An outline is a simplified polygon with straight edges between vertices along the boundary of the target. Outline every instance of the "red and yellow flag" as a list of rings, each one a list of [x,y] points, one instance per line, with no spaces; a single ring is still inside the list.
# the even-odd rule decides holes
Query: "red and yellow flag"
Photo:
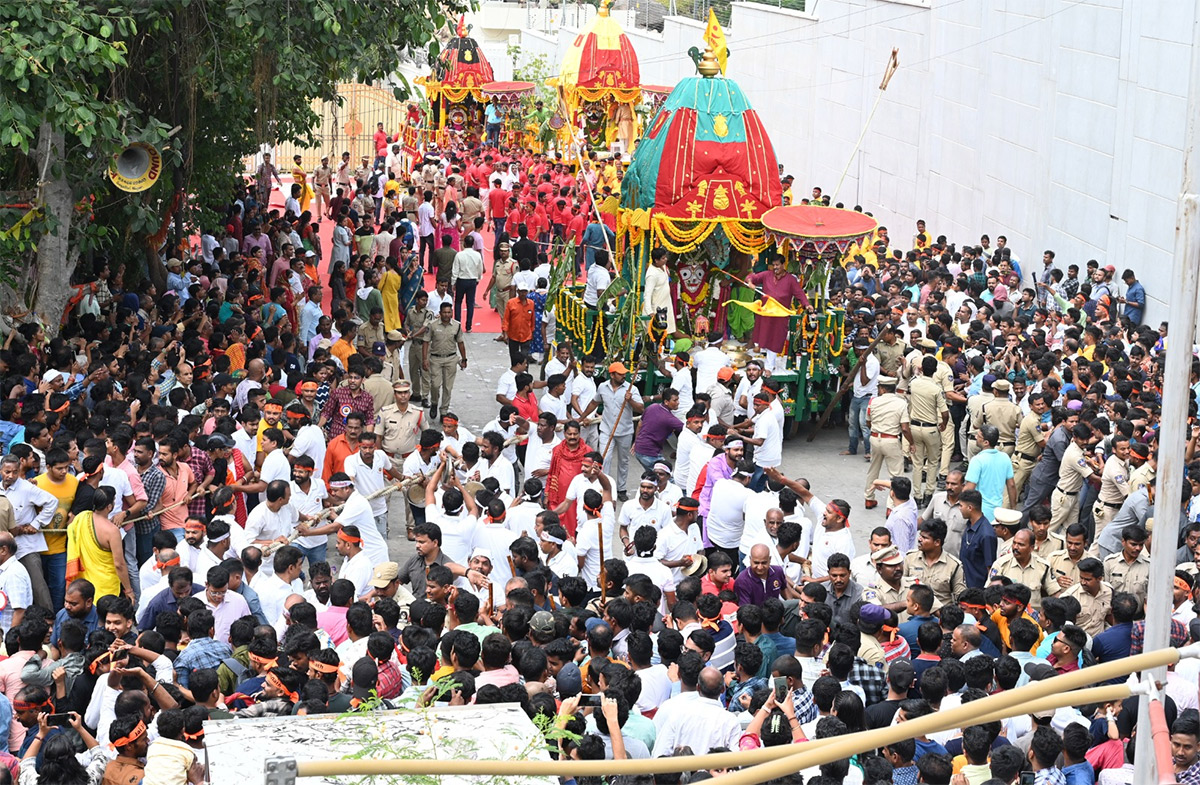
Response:
[[[709,18],[703,36],[706,45],[711,48],[719,64],[722,75],[726,72],[728,49],[724,32],[713,10],[710,6]]]

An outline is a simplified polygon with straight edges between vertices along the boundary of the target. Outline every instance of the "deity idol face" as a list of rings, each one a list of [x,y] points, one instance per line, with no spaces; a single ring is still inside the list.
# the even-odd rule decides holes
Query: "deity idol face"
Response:
[[[704,268],[700,265],[680,265],[678,271],[681,281],[685,287],[690,290],[695,290],[702,286],[704,279]]]

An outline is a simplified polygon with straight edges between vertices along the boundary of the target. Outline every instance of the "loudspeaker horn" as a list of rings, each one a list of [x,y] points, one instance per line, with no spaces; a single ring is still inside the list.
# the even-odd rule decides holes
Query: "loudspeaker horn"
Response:
[[[153,186],[162,173],[162,158],[158,150],[145,142],[135,142],[126,147],[119,154],[114,155],[109,170],[109,177],[118,189],[128,192],[141,192]]]

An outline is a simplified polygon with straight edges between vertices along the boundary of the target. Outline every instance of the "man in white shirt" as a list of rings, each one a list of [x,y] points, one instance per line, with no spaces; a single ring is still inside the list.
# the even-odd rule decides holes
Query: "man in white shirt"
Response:
[[[478,510],[473,498],[464,492],[461,484],[455,475],[449,475],[449,486],[442,495],[440,508],[436,501],[436,493],[446,474],[446,464],[442,463],[435,471],[426,486],[426,521],[438,525],[442,533],[441,549],[453,563],[466,564],[472,551],[475,547],[479,529]]]
[[[478,464],[481,480],[488,477],[494,477],[499,484],[500,491],[511,496],[515,493],[515,472],[512,462],[502,454],[505,446],[505,439],[498,433],[494,431],[486,431],[479,439],[481,457]]]
[[[472,332],[475,303],[474,302],[476,289],[484,271],[484,261],[480,253],[473,248],[473,238],[469,235],[462,238],[463,249],[455,255],[452,267],[452,275],[455,285],[455,301],[454,318],[462,324],[466,332]],[[462,319],[462,307],[464,299],[466,306],[466,321]]]
[[[529,438],[524,461],[524,469],[526,477],[542,480],[548,475],[553,449],[562,441],[556,431],[558,424],[566,421],[547,411],[542,411],[538,417],[535,434]]]
[[[7,630],[12,629],[22,621],[26,608],[33,604],[33,595],[32,586],[28,572],[16,557],[17,547],[14,537],[9,532],[0,532],[0,590],[7,599],[5,606],[0,612],[0,628]]]
[[[286,414],[289,425],[294,431],[294,438],[290,448],[285,451],[293,462],[304,456],[310,458],[314,467],[324,467],[327,443],[323,429],[313,423],[311,414],[299,400],[287,407]]]
[[[322,479],[314,477],[315,465],[312,458],[306,455],[295,458],[290,485],[292,506],[301,514],[315,518],[320,515],[323,509],[323,503],[328,496],[327,489]],[[327,536],[309,537],[298,537],[294,544],[305,554],[311,568],[314,563],[327,561]]]
[[[392,464],[390,458],[382,451],[377,449],[377,437],[373,432],[367,431],[359,436],[359,451],[346,458],[343,465],[343,469],[353,482],[356,490],[365,497],[382,490],[391,474]],[[385,539],[387,535],[387,521],[388,499],[386,495],[381,495],[369,500],[377,528]]]
[[[283,449],[284,445],[284,439],[283,432],[278,428],[268,428],[263,431],[261,443],[264,456],[259,473],[261,482],[269,483],[279,480],[286,482],[291,480],[291,465]],[[260,501],[264,501],[266,496],[260,496]]]
[[[765,487],[765,469],[779,467],[782,462],[782,454],[783,432],[775,415],[770,408],[772,393],[765,391],[761,391],[752,398],[753,414],[752,422],[753,426],[752,436],[743,437],[746,442],[755,446],[753,460],[756,467],[751,485],[754,490],[759,491]]]
[[[683,569],[691,564],[695,555],[703,550],[703,542],[700,529],[696,522],[699,503],[696,499],[685,496],[677,503],[673,521],[658,533],[655,556],[663,565],[671,570],[674,581],[677,585],[684,578]]]
[[[296,527],[299,520],[299,513],[290,504],[291,489],[288,480],[276,480],[268,483],[265,493],[265,502],[256,506],[248,515],[245,530],[248,543],[262,549],[273,542],[288,544],[290,535]],[[273,571],[273,561],[269,558],[264,558],[260,571],[269,576]]]
[[[649,525],[641,525],[633,530],[633,555],[625,560],[631,577],[640,574],[645,576],[662,591],[662,595],[659,605],[659,612],[665,616],[669,607],[674,606],[676,582],[671,570],[665,566],[655,555],[657,549],[658,531]]]
[[[539,548],[543,554],[546,565],[554,576],[559,578],[570,577],[578,577],[579,571],[578,554],[574,544],[570,540],[565,528],[558,524],[550,524],[544,528],[539,538],[540,542]]]
[[[880,363],[877,354],[869,351],[870,342],[860,338],[855,344],[854,351],[860,356],[864,353],[869,352],[858,372],[854,374],[852,394],[848,419],[849,447],[842,455],[857,455],[859,440],[863,442],[864,453],[870,453],[870,435],[866,420],[868,403],[878,393],[878,381],[880,374]]]
[[[736,714],[728,711],[719,701],[726,684],[720,671],[712,667],[706,667],[700,671],[694,692],[686,691],[662,703],[654,719],[657,731],[652,757],[670,756],[677,747],[688,746],[694,751],[722,747],[735,750],[742,733],[741,724]]]
[[[599,586],[599,579],[601,563],[600,546],[602,541],[607,553],[613,540],[615,524],[615,515],[612,502],[611,485],[606,477],[602,476],[601,481],[602,491],[586,490],[582,497],[583,516],[577,519],[576,544],[579,570],[579,574],[591,591],[601,591],[604,587]]]
[[[440,277],[435,283],[435,290],[428,293],[428,300],[427,309],[434,314],[439,314],[442,303],[449,303],[453,306],[454,295],[449,290],[449,280]]]
[[[657,532],[671,520],[671,511],[658,498],[658,488],[657,475],[652,471],[645,471],[639,482],[638,497],[622,505],[618,519],[619,535],[626,556],[635,552],[631,537],[643,525],[652,527]]]
[[[599,298],[610,285],[612,278],[609,268],[610,262],[608,252],[603,249],[594,250],[595,263],[587,270],[586,284],[582,300],[585,306],[591,309],[597,309]]]
[[[547,379],[558,374],[564,375],[565,387],[561,397],[569,406],[574,393],[573,385],[576,375],[575,361],[568,344],[562,343],[557,345],[554,357],[547,361],[544,368]],[[572,411],[569,417],[559,418],[563,420],[575,418]]]
[[[695,390],[705,392],[717,382],[717,371],[723,367],[732,367],[732,359],[720,349],[720,344],[724,336],[721,331],[714,331],[708,337],[706,346],[692,357],[692,362],[696,370],[696,379]]]
[[[599,451],[594,451],[584,456],[581,466],[581,473],[575,476],[569,484],[563,500],[555,511],[560,516],[565,514],[573,502],[575,506],[575,521],[584,521],[585,514],[583,508],[583,496],[586,490],[591,489],[601,493],[603,488],[601,477],[607,482],[609,489],[615,485],[613,478],[603,473]]]
[[[675,415],[682,421],[694,403],[694,388],[690,356],[685,352],[678,352],[669,364],[665,360],[660,363],[661,370],[671,379],[670,386],[679,393],[679,404],[674,411]]]
[[[547,377],[546,392],[539,401],[539,408],[540,412],[553,414],[559,422],[565,422],[568,418],[568,401],[565,397],[566,385],[566,377],[560,373]]]
[[[48,587],[43,574],[41,559],[41,552],[46,550],[46,540],[40,530],[51,523],[58,508],[58,501],[53,495],[21,477],[21,461],[16,455],[8,454],[0,462],[0,496],[4,496],[12,506],[17,559],[25,566],[32,584],[35,602],[45,608],[53,608]]]
[[[343,505],[341,511],[332,523],[313,527],[304,522],[299,528],[299,533],[303,536],[317,536],[324,537],[330,534],[335,534],[344,527],[353,526],[357,528],[363,549],[367,554],[372,567],[390,560],[387,543],[375,522],[375,515],[369,500],[355,489],[354,483],[345,472],[337,472],[331,475],[328,484],[328,494],[331,505]]]
[[[747,504],[756,494],[749,486],[752,467],[748,464],[742,464],[737,467],[730,478],[719,480],[714,484],[709,511],[705,521],[708,539],[715,547],[725,552],[735,564],[739,561],[740,546],[745,525],[745,515]]]
[[[358,527],[352,525],[340,528],[336,536],[336,550],[343,560],[338,570],[338,579],[349,580],[355,587],[354,598],[361,598],[371,590],[369,584],[374,568],[366,551],[362,549],[363,541]]]
[[[270,558],[264,558],[263,569],[256,578],[254,588],[258,595],[261,609],[270,624],[275,625],[282,617],[289,596],[297,593],[293,588],[300,586],[299,581],[303,556],[299,549],[289,545],[281,548]],[[269,573],[265,570],[269,561],[272,568]]]
[[[825,504],[811,492],[806,483],[789,479],[774,468],[765,472],[769,478],[792,489],[799,498],[800,503],[809,505],[815,519],[820,522],[821,529],[814,533],[810,557],[812,578],[824,578],[828,576],[827,560],[833,553],[841,553],[853,561],[856,553],[848,521],[851,506],[845,501],[837,498]]]
[[[435,430],[427,429],[421,432],[418,448],[412,451],[404,460],[401,471],[405,478],[419,478],[418,483],[423,490],[436,470],[442,463],[442,457],[439,448],[441,444],[441,435]],[[420,500],[415,502],[411,497],[405,500],[415,523],[425,522],[426,503],[422,492]]]

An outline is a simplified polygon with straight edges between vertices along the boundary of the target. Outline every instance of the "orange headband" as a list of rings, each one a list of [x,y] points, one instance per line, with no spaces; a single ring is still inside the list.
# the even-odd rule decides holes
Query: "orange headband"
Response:
[[[201,522],[196,522],[188,521],[190,522],[185,522],[184,527],[185,531],[206,531],[206,526]]]
[[[178,555],[167,561],[159,562],[156,561],[157,566],[160,568],[171,566],[176,566],[180,565],[181,561]]]
[[[276,402],[269,402],[263,405],[263,411],[282,411],[283,407],[280,403]]]
[[[262,657],[253,653],[248,653],[248,657],[251,662],[260,665],[268,665],[272,667],[277,667],[278,659],[277,658],[268,658]]]
[[[277,675],[273,673],[269,673],[266,677],[265,682],[281,692],[293,703],[299,702],[299,696],[297,692],[288,689]]]
[[[445,424],[451,423],[456,424],[459,422],[458,418],[450,416],[443,416],[441,421]]]
[[[39,709],[48,707],[52,713],[54,709],[54,705],[52,699],[48,699],[42,702],[37,703],[15,700],[12,702],[12,706],[15,711],[25,711]]]
[[[185,731],[181,734],[184,740],[195,741],[202,740],[205,734],[202,728],[199,732],[191,733]]]
[[[147,729],[144,721],[140,721],[127,735],[112,742],[110,746],[114,749],[125,746],[132,743],[142,736],[146,734]]]
[[[677,510],[684,511],[698,511],[699,507],[699,503],[697,503],[679,501],[676,506]]]
[[[315,660],[310,659],[309,662],[310,667],[319,672],[329,674],[338,672],[341,667],[337,664],[330,664]]]
[[[1192,589],[1185,580],[1177,576],[1173,580],[1175,587],[1190,594]]]
[[[107,660],[111,660],[113,657],[113,651],[106,651],[94,660],[88,667],[91,674],[95,675],[99,666]]]
[[[303,391],[308,391],[310,390],[315,391],[319,389],[319,384],[315,382],[306,382],[301,384],[300,389]]]
[[[362,537],[355,537],[347,534],[340,528],[337,533],[337,538],[348,543],[362,543]]]

